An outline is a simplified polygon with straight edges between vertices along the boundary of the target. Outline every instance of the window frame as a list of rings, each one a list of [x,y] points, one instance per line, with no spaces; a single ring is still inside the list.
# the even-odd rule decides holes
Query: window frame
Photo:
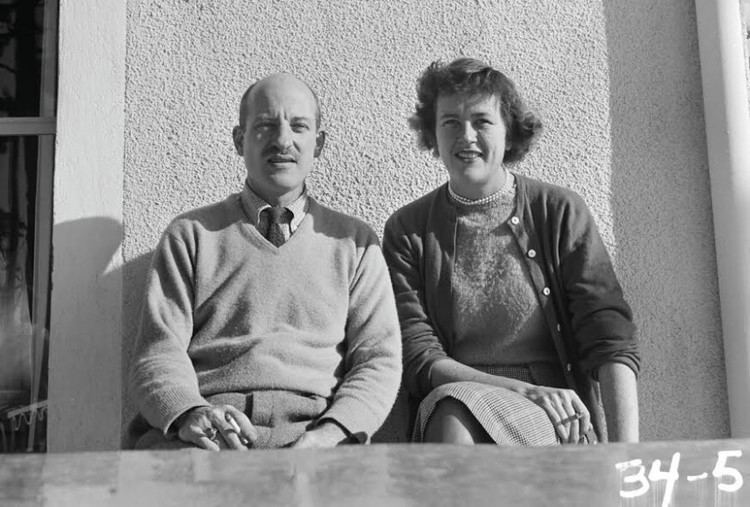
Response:
[[[44,0],[39,114],[35,116],[0,118],[0,137],[36,136],[38,140],[37,157],[37,172],[34,211],[34,233],[32,298],[30,310],[32,327],[36,330],[43,330],[44,336],[31,344],[32,370],[30,403],[25,407],[8,411],[8,417],[19,417],[26,411],[34,412],[34,416],[29,418],[27,450],[33,450],[37,421],[44,418],[43,413],[36,417],[37,413],[47,410],[47,400],[39,400],[43,369],[49,366],[44,361],[46,337],[49,336],[50,309],[53,209],[54,147],[57,124],[56,116],[58,27],[59,0]]]

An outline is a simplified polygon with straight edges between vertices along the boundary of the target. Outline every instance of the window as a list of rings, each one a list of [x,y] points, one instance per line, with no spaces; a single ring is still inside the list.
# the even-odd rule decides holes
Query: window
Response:
[[[53,156],[55,128],[58,0],[0,0],[0,452],[42,452],[46,450],[46,409],[52,209]]]

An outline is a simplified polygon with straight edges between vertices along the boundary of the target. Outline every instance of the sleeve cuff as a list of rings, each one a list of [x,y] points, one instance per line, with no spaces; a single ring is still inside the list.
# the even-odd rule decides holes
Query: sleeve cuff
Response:
[[[333,417],[326,417],[321,418],[316,422],[315,427],[319,427],[325,423],[332,423],[342,430],[346,437],[345,443],[356,444],[366,444],[369,440],[369,436],[364,432],[359,432],[353,433],[345,426]]]
[[[640,370],[638,361],[628,355],[618,355],[612,357],[607,360],[602,362],[590,371],[590,374],[594,381],[599,381],[599,371],[601,367],[608,363],[618,363],[623,364],[631,369],[634,373],[636,379],[638,379]]]

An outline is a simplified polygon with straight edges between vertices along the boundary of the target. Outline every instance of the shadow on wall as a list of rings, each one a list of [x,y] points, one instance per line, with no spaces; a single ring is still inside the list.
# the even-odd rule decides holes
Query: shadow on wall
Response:
[[[640,395],[642,440],[720,438],[728,436],[728,417],[720,325],[708,175],[706,157],[695,9],[694,2],[635,2],[641,7],[617,0],[603,0],[609,71],[609,105],[611,124],[611,181],[613,230],[616,242],[616,266],[639,327],[642,361]]]
[[[122,289],[122,334],[112,339],[118,342],[109,344],[96,343],[100,354],[121,349],[122,382],[127,379],[126,371],[129,353],[132,348],[131,335],[126,332],[137,318],[128,308],[140,308],[134,301],[143,290],[132,291],[133,285],[129,280],[131,273],[144,273],[150,261],[150,254],[143,255],[109,271],[107,269],[113,257],[121,246],[123,235],[123,226],[119,221],[106,217],[92,217],[58,224],[54,227],[55,243],[54,255],[77,260],[76,264],[81,265],[81,257],[85,257],[86,273],[96,273],[96,280],[92,280],[88,277],[76,277],[66,273],[66,285],[72,294],[85,293],[95,287],[99,293],[115,293],[119,295]],[[108,313],[108,308],[72,308],[77,318],[89,318],[96,319],[98,312]],[[70,357],[90,357],[90,350],[68,350],[65,354]],[[123,384],[123,406],[127,403]],[[97,248],[86,248],[94,242]],[[85,348],[86,343],[78,346]]]
[[[112,386],[99,388],[96,384],[112,372],[112,362],[120,359],[121,335],[117,329],[102,333],[102,326],[107,325],[116,317],[121,295],[121,266],[110,267],[122,244],[123,228],[121,221],[101,216],[84,218],[55,224],[53,230],[54,246],[53,255],[57,260],[52,276],[53,298],[51,302],[52,324],[52,336],[50,346],[52,357],[50,369],[59,372],[50,379],[49,394],[57,399],[76,399],[75,393],[83,393],[87,404],[102,407],[99,419],[106,429],[87,436],[87,449],[107,449],[113,446],[110,424],[117,419],[118,406],[113,405]],[[72,431],[87,415],[66,409],[63,414],[67,419],[65,431]],[[65,341],[64,347],[55,342],[57,336],[55,328],[68,330],[75,329],[80,339]],[[86,364],[86,369],[68,377],[63,373],[76,364]],[[53,431],[63,440],[59,428]]]
[[[127,391],[128,370],[136,336],[140,314],[141,304],[143,297],[147,272],[151,262],[152,252],[148,252],[124,263],[122,270],[123,288],[123,333],[122,350],[123,392],[122,423],[123,446],[127,435],[127,426],[135,415],[136,411],[133,401],[129,397]],[[407,429],[409,416],[406,393],[400,393],[395,405],[389,416],[382,427],[373,437],[373,442],[405,442],[407,438]]]
[[[146,276],[150,264],[153,251],[148,252],[124,263],[122,275],[123,283],[123,330],[122,353],[122,381],[123,389],[122,398],[123,402],[122,409],[122,443],[124,446],[127,435],[127,426],[136,414],[135,406],[128,393],[128,372],[131,358],[133,351],[140,318],[141,304],[144,295]]]

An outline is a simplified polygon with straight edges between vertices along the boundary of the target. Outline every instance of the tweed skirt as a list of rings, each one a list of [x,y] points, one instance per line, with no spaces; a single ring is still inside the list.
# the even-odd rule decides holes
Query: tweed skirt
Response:
[[[496,444],[510,446],[543,446],[556,445],[560,443],[554,427],[546,412],[539,406],[521,395],[507,389],[480,383],[463,381],[444,384],[434,389],[420,403],[415,421],[412,439],[416,442],[422,442],[427,424],[437,404],[445,398],[452,398],[464,404]],[[508,377],[534,384],[564,387],[564,379],[553,365],[534,364],[529,366],[474,367],[488,373]]]

